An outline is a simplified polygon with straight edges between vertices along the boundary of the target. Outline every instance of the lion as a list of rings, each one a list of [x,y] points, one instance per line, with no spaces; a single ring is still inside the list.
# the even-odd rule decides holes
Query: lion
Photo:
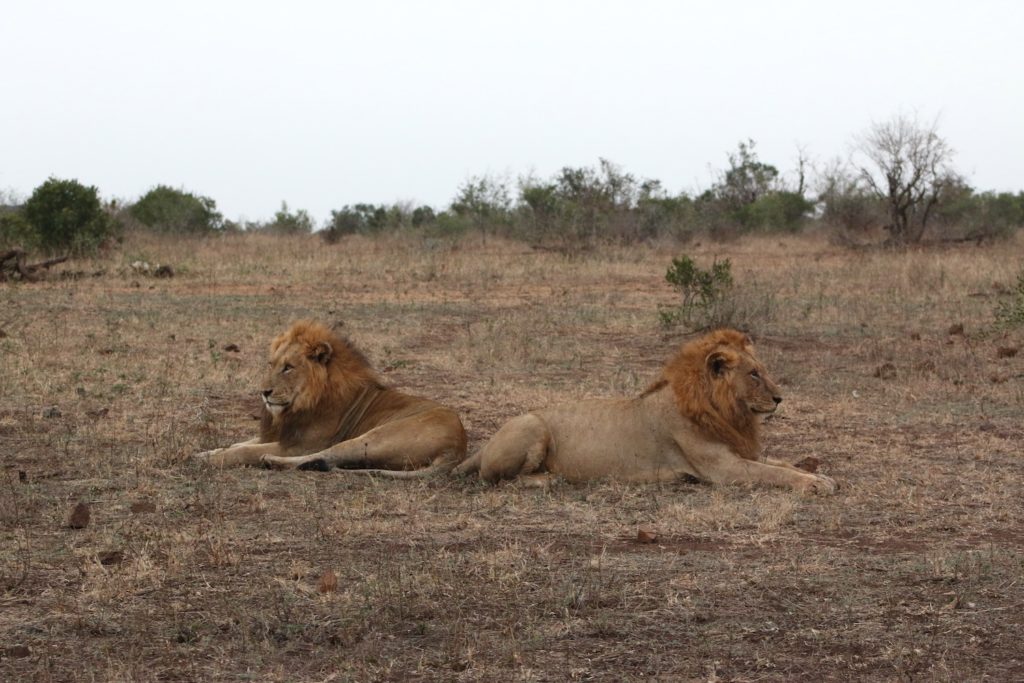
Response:
[[[489,483],[519,477],[532,484],[544,486],[557,477],[573,482],[603,479],[633,482],[662,482],[690,476],[714,484],[757,483],[822,494],[834,493],[837,484],[829,477],[806,472],[777,459],[760,457],[760,424],[774,413],[782,399],[778,388],[755,355],[749,336],[734,329],[719,329],[683,345],[663,369],[656,381],[635,398],[593,399],[529,412],[507,421],[483,448],[455,468],[456,475],[476,473]]]
[[[277,469],[343,469],[377,473],[396,478],[412,478],[447,472],[466,456],[467,436],[457,413],[431,400],[409,395],[383,385],[363,354],[350,341],[316,321],[298,321],[270,344],[269,365],[262,388],[263,407],[259,437],[198,455],[217,467],[261,465]]]

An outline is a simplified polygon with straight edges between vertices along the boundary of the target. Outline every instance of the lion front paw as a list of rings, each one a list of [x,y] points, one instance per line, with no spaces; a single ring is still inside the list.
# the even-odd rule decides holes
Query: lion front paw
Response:
[[[831,478],[827,476],[818,474],[814,474],[808,476],[800,490],[817,495],[829,495],[833,494],[839,489],[839,485]]]
[[[199,452],[192,456],[193,459],[204,461],[210,461],[213,456],[225,450],[224,448],[215,448],[215,449]]]

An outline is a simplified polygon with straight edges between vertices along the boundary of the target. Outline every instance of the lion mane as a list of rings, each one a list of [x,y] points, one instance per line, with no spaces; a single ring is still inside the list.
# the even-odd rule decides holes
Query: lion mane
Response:
[[[656,380],[636,398],[594,399],[536,410],[507,421],[484,447],[456,468],[456,474],[476,473],[489,482],[520,477],[530,483],[544,485],[556,476],[572,481],[603,479],[644,482],[673,480],[687,475],[716,484],[757,483],[819,493],[832,493],[837,485],[828,477],[804,472],[781,460],[759,457],[761,422],[773,413],[782,399],[779,390],[754,352],[754,344],[746,334],[733,329],[719,329],[684,344],[666,364]]]
[[[246,442],[200,454],[216,465],[262,465],[282,469],[324,469],[337,468],[383,472],[399,477],[415,476],[450,469],[466,455],[466,434],[457,413],[434,402],[387,387],[363,354],[349,340],[317,321],[298,321],[270,343],[269,365],[262,388],[263,407],[259,437]]]

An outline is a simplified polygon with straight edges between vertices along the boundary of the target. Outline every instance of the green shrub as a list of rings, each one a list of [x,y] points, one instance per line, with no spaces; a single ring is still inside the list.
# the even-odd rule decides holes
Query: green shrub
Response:
[[[129,215],[142,224],[158,232],[174,234],[207,234],[221,230],[224,226],[224,218],[217,210],[214,199],[161,185],[150,190],[128,209]]]
[[[25,217],[23,211],[15,209],[1,210],[0,217],[0,248],[20,247],[27,250],[38,247],[38,234]]]
[[[275,212],[274,220],[268,223],[249,226],[249,229],[280,235],[287,235],[310,234],[313,229],[313,220],[305,210],[290,211],[286,202],[282,201],[281,209]]]
[[[1013,298],[1007,302],[1001,302],[997,307],[995,311],[996,325],[1003,327],[1013,327],[1024,325],[1024,270],[1022,270],[1018,276],[1016,286],[1013,292]]]
[[[95,251],[103,242],[117,235],[120,225],[102,209],[96,187],[87,187],[75,180],[63,180],[51,178],[36,188],[24,206],[24,217],[37,235],[39,247],[47,251],[68,251],[78,254]]]
[[[661,321],[667,326],[681,321],[688,326],[705,327],[716,321],[718,308],[733,287],[733,280],[731,272],[731,262],[728,258],[720,262],[715,259],[708,270],[701,269],[689,256],[684,256],[674,259],[665,276],[666,281],[678,291],[682,298],[679,306],[660,311]]]

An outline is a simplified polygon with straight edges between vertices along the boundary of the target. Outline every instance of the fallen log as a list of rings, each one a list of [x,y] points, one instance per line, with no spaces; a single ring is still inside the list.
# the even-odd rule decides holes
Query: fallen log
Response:
[[[27,255],[23,249],[17,248],[0,253],[0,281],[11,279],[16,275],[27,281],[33,282],[39,279],[38,272],[64,262],[71,258],[67,255],[53,258],[32,264],[26,262]]]

